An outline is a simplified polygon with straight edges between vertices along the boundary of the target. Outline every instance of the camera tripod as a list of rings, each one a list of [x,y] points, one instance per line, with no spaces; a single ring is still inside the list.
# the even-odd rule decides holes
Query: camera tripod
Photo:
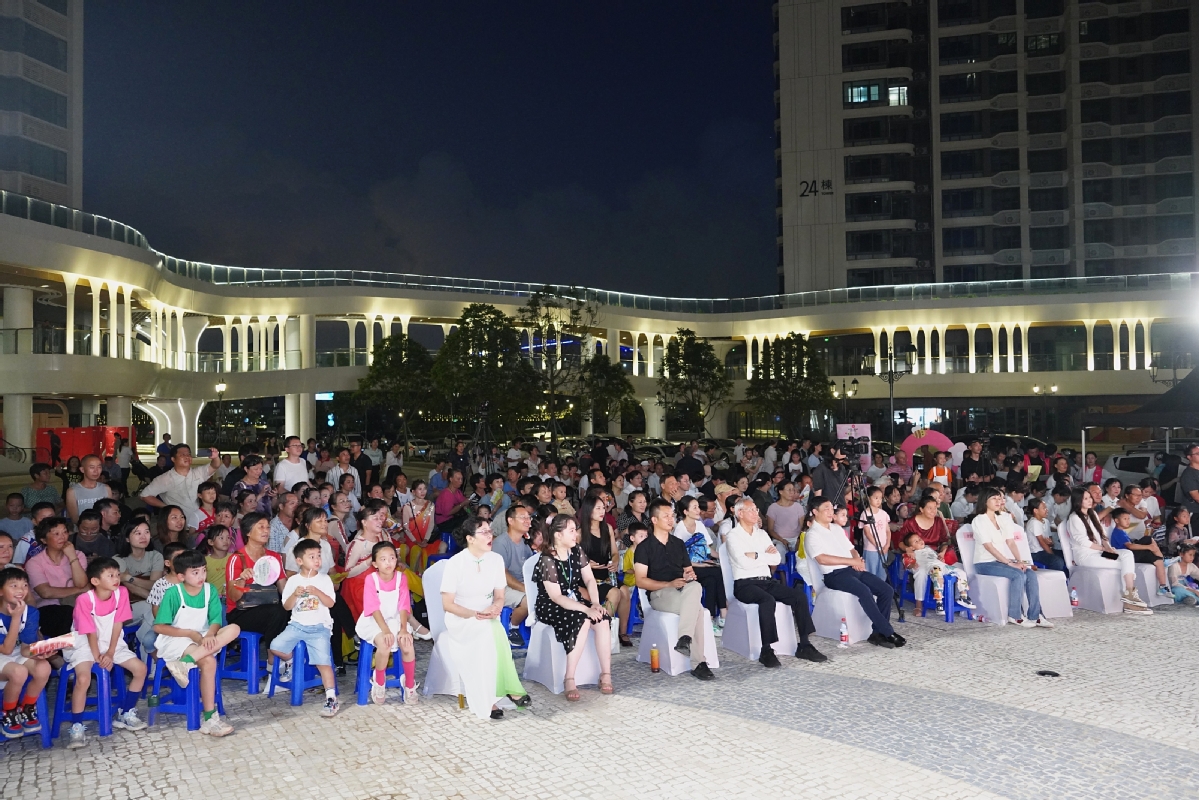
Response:
[[[871,536],[885,571],[889,568],[896,556],[893,552],[884,552],[876,530],[876,521],[869,504],[866,493],[867,485],[859,464],[856,459],[850,459],[844,464],[845,475],[837,491],[833,496],[835,507],[843,499],[846,488],[850,488],[854,498],[860,505],[866,526],[862,537]],[[901,623],[906,622],[902,602],[902,594],[900,589],[893,587],[893,602],[897,611],[897,621]],[[856,521],[850,520],[851,525]]]

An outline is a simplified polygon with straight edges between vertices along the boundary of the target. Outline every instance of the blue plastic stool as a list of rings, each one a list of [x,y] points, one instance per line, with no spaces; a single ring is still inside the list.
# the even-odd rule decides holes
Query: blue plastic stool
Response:
[[[113,708],[122,705],[126,699],[125,670],[114,663],[111,673],[93,662],[91,670],[96,688],[96,699],[88,698],[83,712],[76,714],[67,710],[70,691],[74,684],[74,670],[64,663],[57,672],[58,683],[50,738],[58,738],[61,724],[95,720],[101,737],[106,737],[112,734]]]
[[[279,678],[282,661],[278,656],[274,656],[268,698],[273,699],[276,687],[283,687],[290,689],[290,705],[300,707],[303,703],[303,693],[309,689],[323,687],[322,679],[316,667],[308,663],[308,657],[306,645],[301,641],[294,647],[291,661],[292,667],[292,679],[284,681]]]
[[[364,706],[370,702],[371,679],[374,669],[373,664],[375,649],[373,644],[366,642],[361,642],[356,679],[357,705]],[[386,688],[400,688],[407,691],[403,684],[403,671],[400,650],[393,653],[392,664],[386,669],[389,676],[385,684]]]
[[[629,618],[626,629],[626,635],[632,635],[635,625],[644,624],[640,609],[639,589],[634,586],[631,595]]]
[[[958,604],[956,586],[958,578],[952,571],[942,575],[944,582],[943,598],[944,612],[944,622],[953,623],[956,618],[956,614],[965,611],[968,619],[973,620],[971,609]],[[926,585],[925,596],[922,601],[921,617],[926,618],[930,606],[934,608],[936,603],[933,593],[931,576]],[[909,589],[907,579],[908,571],[903,569],[900,593],[900,603],[910,600],[915,605],[916,599],[913,588]]]
[[[46,695],[44,688],[39,694],[35,701],[35,705],[40,725],[40,730],[35,733],[40,734],[43,749],[49,749],[52,745],[52,730]],[[26,688],[32,677],[31,675],[25,684]],[[24,735],[35,735],[32,733],[25,733]],[[8,741],[6,737],[3,741]]]
[[[456,552],[455,542],[453,536],[448,532],[442,532],[440,539],[446,546],[446,552],[437,554],[430,556],[426,559],[426,569],[436,562],[450,558]]]
[[[260,682],[267,669],[267,662],[259,657],[261,634],[242,630],[237,640],[240,644],[240,652],[236,661],[229,662],[228,647],[222,649],[220,656],[220,668],[223,679],[247,681],[249,695],[261,694]]]
[[[518,627],[518,631],[524,644],[519,646],[527,649],[530,639],[530,632],[526,622],[522,621]],[[513,609],[505,607],[502,611],[500,619],[506,636],[510,629],[509,627]],[[518,647],[518,645],[513,644],[512,647]]]
[[[154,726],[158,713],[181,714],[186,717],[187,730],[191,731],[198,730],[201,724],[202,714],[202,702],[200,690],[200,673],[198,667],[192,669],[187,688],[181,689],[165,666],[166,662],[159,657],[156,664],[151,698],[158,697],[158,704],[151,704],[148,709],[148,724]],[[215,707],[220,714],[224,716],[221,669],[218,662],[215,685]]]

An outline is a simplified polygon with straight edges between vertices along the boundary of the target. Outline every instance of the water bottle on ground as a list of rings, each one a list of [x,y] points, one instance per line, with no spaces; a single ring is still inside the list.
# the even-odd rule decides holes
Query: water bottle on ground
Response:
[[[847,648],[849,643],[849,637],[846,618],[842,618],[841,621],[838,648]]]
[[[650,651],[650,667],[652,673],[660,673],[660,656],[657,644],[653,644]]]
[[[1071,587],[1070,598],[1070,602],[1072,607],[1079,607],[1079,600],[1077,590],[1073,587]]]

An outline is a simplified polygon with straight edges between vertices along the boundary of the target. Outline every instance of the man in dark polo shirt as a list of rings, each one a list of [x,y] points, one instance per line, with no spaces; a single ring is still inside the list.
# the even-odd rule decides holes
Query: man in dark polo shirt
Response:
[[[682,540],[672,535],[676,522],[673,507],[669,501],[659,498],[650,504],[648,510],[652,527],[650,535],[637,547],[634,558],[634,569],[637,587],[648,594],[651,607],[658,611],[679,614],[679,639],[674,645],[675,650],[692,659],[695,664],[690,673],[699,680],[710,680],[715,677],[707,665],[705,635],[708,624],[702,605],[702,590],[690,562],[686,547]]]
[[[972,439],[967,444],[968,451],[963,457],[959,470],[959,476],[964,481],[972,473],[976,474],[980,482],[987,483],[992,481],[995,470],[992,460],[982,454],[983,446],[980,439]]]
[[[376,481],[378,472],[369,456],[364,453],[361,440],[354,439],[350,443],[350,465],[356,469],[360,478],[362,491],[365,492],[367,486]]]

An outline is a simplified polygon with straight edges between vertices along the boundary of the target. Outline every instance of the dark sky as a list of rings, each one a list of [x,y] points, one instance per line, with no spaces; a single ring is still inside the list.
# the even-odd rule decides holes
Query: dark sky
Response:
[[[368,269],[579,284],[678,296],[744,295],[771,292],[776,283],[771,0],[556,2],[218,2],[89,0],[85,8],[84,207],[138,227],[156,249],[183,258],[249,266]]]

